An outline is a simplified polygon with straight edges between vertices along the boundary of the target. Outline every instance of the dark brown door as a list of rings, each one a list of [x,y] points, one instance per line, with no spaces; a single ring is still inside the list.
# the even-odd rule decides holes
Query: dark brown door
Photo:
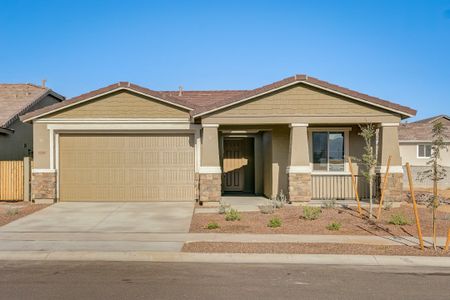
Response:
[[[243,154],[245,143],[245,139],[225,139],[223,147],[224,147],[223,163],[224,177],[223,183],[224,191],[244,191],[244,181],[245,177],[244,172],[244,168],[247,164],[247,160]]]

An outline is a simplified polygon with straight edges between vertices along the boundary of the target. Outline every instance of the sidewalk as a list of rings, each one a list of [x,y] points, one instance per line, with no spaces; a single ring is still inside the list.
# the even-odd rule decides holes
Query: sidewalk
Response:
[[[199,263],[222,263],[255,264],[300,264],[323,265],[353,265],[376,266],[402,266],[450,268],[450,259],[447,257],[428,257],[406,256],[383,256],[361,255],[340,255],[318,254],[254,254],[228,253],[224,254],[218,253],[196,253],[162,252],[118,252],[68,251],[56,251],[52,252],[44,251],[20,251],[16,252],[0,251],[0,260],[27,260],[31,261],[35,260],[44,261],[113,261],[158,262]]]
[[[180,251],[185,242],[236,242],[255,243],[259,242],[270,243],[333,243],[379,245],[418,245],[416,237],[405,236],[401,237],[383,236],[353,235],[304,235],[282,234],[235,234],[213,233],[115,233],[77,232],[68,233],[52,232],[41,233],[37,232],[0,232],[0,251],[106,251],[166,251],[170,252]],[[438,237],[438,245],[444,246],[446,237]],[[425,237],[425,245],[431,245],[431,237]]]

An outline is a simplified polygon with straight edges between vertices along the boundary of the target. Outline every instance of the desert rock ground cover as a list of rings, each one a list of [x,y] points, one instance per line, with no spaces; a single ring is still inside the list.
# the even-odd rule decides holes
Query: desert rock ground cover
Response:
[[[323,209],[318,219],[314,220],[306,220],[302,218],[303,208],[296,206],[287,206],[283,208],[275,210],[274,214],[263,214],[259,212],[240,212],[240,221],[226,221],[224,215],[216,213],[198,213],[194,214],[189,232],[243,233],[280,234],[312,234],[355,235],[400,236],[417,236],[415,221],[412,205],[404,203],[401,207],[382,211],[382,217],[378,220],[374,219],[370,221],[367,217],[367,212],[366,210],[361,218],[355,208],[333,208]],[[431,214],[430,210],[422,205],[419,210],[422,232],[424,236],[431,236]],[[438,212],[438,236],[446,236],[447,230],[450,226],[450,212],[443,209]],[[392,215],[403,215],[410,223],[406,225],[395,225],[388,223],[391,219]],[[273,228],[267,226],[268,222],[275,217],[280,218],[282,226]],[[341,227],[337,230],[330,230],[326,227],[333,222],[340,223]],[[218,223],[219,227],[215,229],[207,229],[207,225],[212,222]]]
[[[4,225],[18,219],[47,207],[50,204],[35,204],[28,202],[20,201],[18,202],[0,202],[0,226]]]

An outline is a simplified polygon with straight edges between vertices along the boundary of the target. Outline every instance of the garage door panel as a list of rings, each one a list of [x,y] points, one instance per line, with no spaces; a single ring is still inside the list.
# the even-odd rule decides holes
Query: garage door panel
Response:
[[[192,135],[60,135],[60,164],[59,168],[60,184],[60,201],[194,201],[194,148]]]

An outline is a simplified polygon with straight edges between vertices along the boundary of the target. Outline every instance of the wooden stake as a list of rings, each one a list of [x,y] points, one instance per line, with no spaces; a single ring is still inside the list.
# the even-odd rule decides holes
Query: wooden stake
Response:
[[[358,208],[358,212],[360,215],[362,214],[360,202],[359,196],[357,188],[356,181],[353,170],[352,162],[350,157],[348,157],[349,167],[351,174],[353,190],[354,190],[357,202]]]
[[[445,246],[445,251],[449,251],[448,250],[450,243],[450,228],[448,228],[447,237],[446,243]]]
[[[383,185],[381,190],[381,194],[380,198],[378,211],[377,215],[377,219],[379,219],[381,215],[382,208],[384,197],[385,191],[387,184],[389,173],[390,164],[391,160],[391,156],[389,156],[386,168],[386,172],[384,178]]]
[[[413,202],[413,206],[415,217],[418,235],[419,241],[419,243],[421,250],[424,250],[424,244],[421,229],[418,211],[417,209],[417,205],[415,197],[413,184],[410,166],[410,164],[406,162],[406,166],[409,184],[410,190],[411,198]]]

